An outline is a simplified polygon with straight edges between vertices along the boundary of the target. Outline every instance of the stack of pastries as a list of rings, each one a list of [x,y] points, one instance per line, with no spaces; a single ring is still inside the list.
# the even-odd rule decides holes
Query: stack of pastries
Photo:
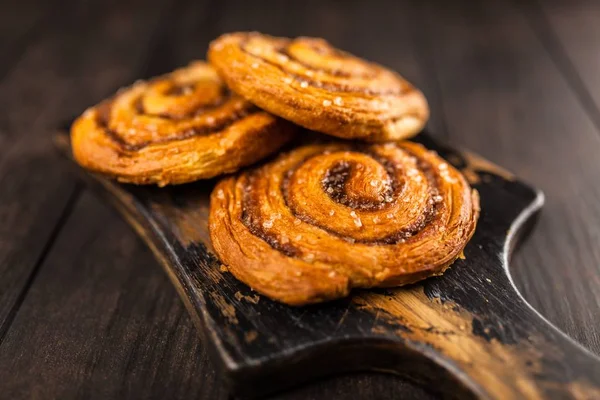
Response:
[[[138,82],[88,110],[71,127],[73,155],[81,166],[128,183],[165,185],[185,183],[224,175],[211,194],[209,226],[213,249],[234,276],[265,296],[294,306],[345,297],[352,288],[401,286],[443,273],[461,254],[475,229],[479,213],[479,199],[462,174],[435,153],[407,139],[421,132],[430,114],[423,94],[395,72],[341,51],[319,38],[278,38],[256,33],[225,34],[211,43],[207,63],[199,61],[146,82]],[[264,161],[287,145],[285,151]]]

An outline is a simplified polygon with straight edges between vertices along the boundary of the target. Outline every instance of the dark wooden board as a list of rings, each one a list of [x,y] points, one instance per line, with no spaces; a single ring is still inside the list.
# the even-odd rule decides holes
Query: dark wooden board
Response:
[[[466,260],[460,260],[444,275],[407,288],[354,292],[350,298],[314,306],[295,308],[274,302],[255,293],[224,270],[211,249],[207,228],[208,198],[213,182],[203,182],[164,189],[117,184],[98,175],[84,174],[87,180],[118,209],[146,242],[164,267],[208,343],[225,381],[235,393],[253,396],[284,388],[322,375],[353,370],[373,370],[399,374],[422,384],[448,398],[541,398],[545,397],[590,398],[600,395],[600,361],[548,323],[523,300],[514,287],[508,272],[508,257],[524,228],[544,202],[541,193],[520,182],[504,171],[472,154],[458,152],[436,142],[426,133],[416,139],[436,151],[468,176],[481,195],[483,210],[476,234],[465,250]],[[56,140],[65,153],[69,154],[68,137],[64,134]]]

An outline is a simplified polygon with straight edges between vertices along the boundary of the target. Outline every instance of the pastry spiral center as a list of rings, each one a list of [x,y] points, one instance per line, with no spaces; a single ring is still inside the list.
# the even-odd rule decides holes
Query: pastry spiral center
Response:
[[[322,180],[323,189],[333,200],[350,207],[362,209],[376,209],[381,207],[386,200],[390,200],[393,193],[391,182],[392,178],[384,167],[372,158],[366,155],[358,153],[352,153],[349,159],[335,163],[325,174]]]
[[[394,147],[386,149],[383,145],[366,150],[345,148],[333,149],[310,155],[297,164],[288,166],[282,173],[284,177],[281,190],[285,203],[295,218],[351,241],[386,243],[396,243],[411,237],[420,231],[435,214],[437,209],[438,183],[428,170],[427,164],[418,165],[417,159],[406,152]]]
[[[140,99],[141,107],[140,113],[151,115],[160,116],[166,118],[180,119],[188,117],[194,114],[198,115],[223,103],[227,96],[222,85],[213,80],[183,81],[158,80],[150,84],[147,91]]]

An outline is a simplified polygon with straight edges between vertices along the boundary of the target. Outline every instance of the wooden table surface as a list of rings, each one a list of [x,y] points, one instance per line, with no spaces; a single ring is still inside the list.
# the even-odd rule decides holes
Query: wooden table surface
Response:
[[[547,201],[534,232],[513,259],[512,273],[526,300],[562,330],[595,353],[600,354],[600,77],[600,1],[527,2],[496,0],[482,2],[429,0],[420,2],[374,1],[204,1],[194,0],[122,1],[118,0],[58,1],[15,0],[0,3],[0,300],[0,399],[188,398],[219,399],[229,398],[178,296],[148,249],[119,216],[80,185],[57,157],[49,138],[57,125],[137,78],[150,77],[204,56],[209,41],[220,33],[237,30],[259,30],[273,34],[322,36],[342,48],[395,69],[424,90],[432,108],[431,130],[442,139],[472,150],[516,173],[545,192]],[[432,398],[424,389],[391,376],[365,373],[328,379],[272,397],[284,399],[364,399]]]

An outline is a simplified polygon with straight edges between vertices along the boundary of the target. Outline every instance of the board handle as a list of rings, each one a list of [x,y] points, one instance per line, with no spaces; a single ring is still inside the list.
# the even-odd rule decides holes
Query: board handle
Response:
[[[508,262],[513,246],[527,229],[524,221],[534,222],[531,218],[541,205],[544,197],[539,198],[515,220],[502,241],[497,234],[476,237],[465,253],[466,260],[461,260],[441,278],[435,278],[408,290],[402,288],[381,294],[361,293],[356,300],[360,306],[377,316],[377,321],[372,330],[373,349],[381,356],[391,351],[396,355],[374,368],[412,377],[418,372],[421,380],[446,397],[500,399],[600,399],[600,359],[560,331],[528,304],[518,291],[511,279]],[[387,348],[377,341],[389,340]],[[469,267],[464,269],[467,259]]]

